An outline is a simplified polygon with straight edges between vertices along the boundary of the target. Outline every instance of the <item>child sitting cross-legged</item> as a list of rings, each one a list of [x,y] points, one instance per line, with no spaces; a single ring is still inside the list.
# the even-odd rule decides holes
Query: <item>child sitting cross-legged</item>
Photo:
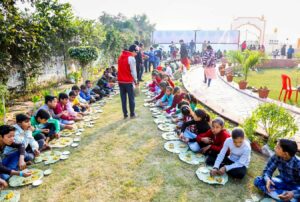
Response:
[[[285,201],[296,202],[300,201],[300,159],[296,155],[298,150],[297,143],[294,141],[286,139],[280,139],[277,144],[275,148],[275,154],[269,160],[263,172],[263,175],[255,179],[254,184],[256,187],[277,201]],[[278,177],[272,177],[276,169],[278,169],[279,173]]]
[[[206,164],[212,166],[213,166],[217,157],[221,150],[226,139],[230,137],[230,135],[224,127],[225,122],[222,118],[218,117],[212,121],[212,125],[211,129],[207,131],[208,132],[202,134],[198,134],[196,138],[194,139],[189,139],[189,146],[191,150],[195,152],[199,152],[204,154],[207,155]]]
[[[44,150],[50,149],[50,147],[48,145],[49,141],[55,138],[59,138],[60,126],[58,121],[54,119],[51,118],[49,113],[46,111],[42,109],[40,109],[37,113],[36,115],[31,117],[31,124],[35,129],[32,134],[35,140],[39,142],[42,140],[46,141],[45,142],[43,149]]]
[[[166,89],[168,85],[168,83],[163,81],[163,83],[162,81],[159,85],[160,89],[160,94],[156,96],[152,99],[147,102],[159,102],[161,98],[165,95]]]
[[[75,111],[73,103],[76,98],[76,93],[74,91],[70,91],[69,96],[69,100],[67,104],[66,103],[66,108],[69,114],[74,117],[77,119],[75,120],[82,120],[83,118],[84,113],[80,112],[77,112]]]
[[[64,124],[69,125],[73,125],[75,120],[82,120],[80,119],[76,119],[78,118],[73,116],[68,112],[67,107],[67,105],[69,101],[69,98],[67,94],[65,93],[60,93],[59,96],[57,105],[55,109],[54,110],[55,114],[59,117],[61,122]]]
[[[89,103],[91,103],[95,102],[95,100],[91,95],[88,90],[87,86],[85,85],[81,85],[80,88],[81,89],[79,94],[81,98],[82,98]]]
[[[30,172],[22,171],[26,168],[26,164],[24,159],[25,157],[25,148],[23,144],[19,144],[15,143],[14,137],[15,135],[15,128],[12,126],[7,125],[4,125],[0,126],[0,152],[2,157],[2,161],[0,164],[0,177],[4,180],[8,180],[11,175],[15,175],[24,176],[26,177],[31,175],[31,173]],[[9,154],[2,154],[2,153],[6,146],[7,146],[18,149],[15,151]],[[1,184],[5,184],[1,179]]]
[[[222,149],[217,158],[213,167],[213,171],[212,169],[211,174],[213,176],[218,175],[222,175],[226,173],[230,176],[234,178],[241,179],[246,175],[247,169],[249,165],[251,157],[251,147],[249,141],[245,139],[245,137],[244,130],[240,128],[236,128],[232,130],[231,138],[227,138]],[[226,156],[227,153],[230,153],[230,155]]]
[[[44,140],[39,140],[38,142],[34,139],[32,135],[32,131],[34,130],[30,122],[30,117],[24,114],[18,114],[16,117],[16,122],[17,122],[14,126],[16,130],[15,131],[14,142],[18,144],[23,144],[25,148],[25,161],[27,162],[32,161],[37,155],[38,157],[40,153],[40,149],[42,149],[44,145]],[[17,151],[17,149],[12,147],[7,146],[4,151],[4,154],[8,154],[12,152]]]
[[[174,95],[173,101],[171,105],[172,106],[168,106],[170,107],[163,109],[169,114],[170,114],[174,112],[176,112],[176,108],[178,104],[182,101],[185,95],[185,93],[181,92],[181,91],[180,87],[175,87],[173,91],[173,95]]]
[[[161,99],[161,100],[158,101],[156,105],[161,107],[163,108],[167,108],[171,106],[173,101],[173,97],[174,97],[172,93],[173,92],[173,88],[169,86],[167,86],[166,89],[166,91],[164,95]]]
[[[190,139],[194,139],[197,138],[197,134],[201,134],[206,133],[209,129],[210,131],[210,117],[204,110],[200,109],[195,110],[195,113],[188,105],[187,108],[189,111],[190,116],[194,119],[191,120],[183,123],[181,129],[181,133],[180,137],[183,141],[188,143]],[[194,127],[194,131],[191,131],[186,128],[193,125]]]

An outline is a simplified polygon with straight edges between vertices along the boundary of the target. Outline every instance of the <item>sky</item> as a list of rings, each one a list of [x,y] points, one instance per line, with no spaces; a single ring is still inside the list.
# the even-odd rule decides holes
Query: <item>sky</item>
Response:
[[[122,13],[126,16],[130,17],[136,14],[146,13],[151,22],[156,24],[156,30],[193,30],[197,29],[206,30],[214,30],[218,29],[225,30],[229,30],[232,20],[237,17],[260,17],[263,15],[266,20],[266,34],[275,36],[273,30],[277,27],[277,39],[281,42],[285,43],[287,38],[289,39],[288,43],[292,44],[296,44],[297,39],[300,38],[300,0],[285,0],[283,1],[275,0],[214,0],[130,0],[61,0],[61,2],[67,2],[71,3],[76,14],[78,16],[90,19],[97,19],[103,11],[112,14]],[[256,30],[250,29],[249,35]]]

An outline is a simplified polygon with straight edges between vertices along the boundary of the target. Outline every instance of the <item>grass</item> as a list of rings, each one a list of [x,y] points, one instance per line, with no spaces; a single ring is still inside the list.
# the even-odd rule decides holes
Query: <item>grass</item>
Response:
[[[270,89],[269,97],[275,100],[279,100],[278,99],[282,85],[281,80],[281,74],[286,74],[291,77],[292,86],[297,87],[300,83],[300,72],[296,70],[298,69],[292,68],[294,69],[283,68],[280,68],[276,69],[263,69],[257,72],[251,71],[250,72],[248,78],[248,85],[258,88],[266,86]],[[234,80],[237,82],[243,79],[235,77]],[[291,100],[294,101],[295,99],[295,93],[293,93]],[[281,98],[282,101],[284,97],[284,93]],[[293,102],[290,103],[293,104]]]
[[[68,201],[72,202],[81,201],[178,201],[224,201],[244,201],[257,191],[253,186],[254,177],[260,175],[265,163],[265,158],[255,153],[252,154],[252,161],[246,178],[241,181],[231,180],[224,186],[214,186],[208,185],[198,180],[195,174],[198,166],[189,165],[180,161],[177,155],[168,152],[162,147],[165,141],[161,138],[161,134],[154,123],[148,108],[143,107],[145,96],[141,95],[136,98],[136,107],[139,118],[132,120],[123,120],[121,111],[120,98],[117,96],[108,104],[104,108],[104,112],[96,123],[96,127],[86,131],[82,138],[80,146],[75,149],[67,149],[72,152],[69,159],[58,163],[51,166],[53,173],[48,177],[44,177],[44,183],[39,187],[35,188],[25,187],[20,189],[22,201]],[[44,169],[48,168],[47,166],[39,165],[40,168]]]

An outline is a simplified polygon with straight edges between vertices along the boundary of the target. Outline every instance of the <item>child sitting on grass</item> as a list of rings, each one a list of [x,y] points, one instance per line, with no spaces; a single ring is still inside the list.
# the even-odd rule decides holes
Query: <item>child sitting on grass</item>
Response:
[[[31,175],[31,173],[21,171],[26,168],[26,164],[24,159],[25,157],[25,148],[23,144],[18,144],[14,142],[15,128],[12,126],[7,125],[4,125],[0,126],[0,133],[1,137],[0,142],[0,148],[1,156],[3,156],[2,161],[0,164],[0,177],[4,180],[8,180],[11,175],[17,175],[26,177]],[[11,148],[16,148],[18,151],[13,152],[9,154],[3,155],[2,154],[3,151],[6,146],[13,147]],[[4,185],[6,184],[2,181],[1,181]]]
[[[42,149],[44,145],[44,140],[39,140],[38,142],[34,139],[32,135],[33,127],[31,127],[30,121],[30,117],[24,114],[18,114],[16,117],[16,123],[14,126],[16,130],[15,131],[14,142],[18,144],[23,144],[25,148],[25,161],[27,162],[32,161],[37,155],[38,157],[40,153],[40,149]],[[7,146],[4,151],[4,154],[8,154],[17,150],[14,148]]]
[[[163,77],[163,81],[167,82],[169,85],[170,86],[173,88],[175,88],[175,84],[174,83],[170,78],[168,75],[164,74]]]
[[[198,101],[197,100],[192,94],[188,93],[189,94],[185,94],[184,98],[182,99],[189,102],[190,104],[190,108],[191,106],[192,111],[195,111]]]
[[[57,105],[55,109],[54,110],[55,114],[59,117],[60,121],[61,122],[66,125],[72,125],[76,122],[73,121],[77,120],[76,117],[72,116],[67,110],[67,103],[69,102],[69,98],[67,94],[63,93],[60,93],[59,96]]]
[[[175,87],[173,91],[173,94],[174,96],[172,104],[168,108],[164,109],[168,114],[175,112],[176,112],[176,108],[178,104],[182,101],[185,95],[185,93],[182,93],[180,87]]]
[[[275,148],[275,154],[269,160],[263,172],[263,175],[255,179],[254,184],[256,187],[274,199],[277,200],[296,202],[300,200],[300,161],[296,154],[298,150],[297,143],[294,141],[286,139],[280,139],[277,144]],[[272,177],[276,169],[278,169],[279,173],[278,177]]]
[[[71,116],[75,117],[76,120],[82,120],[83,118],[84,113],[80,112],[76,112],[74,109],[73,103],[76,98],[76,93],[73,91],[72,90],[69,94],[69,99],[67,105],[66,103],[66,108],[68,112]]]
[[[49,141],[55,138],[59,138],[60,126],[58,121],[54,119],[51,118],[49,113],[46,111],[42,109],[40,109],[37,113],[36,115],[31,117],[31,124],[35,129],[32,134],[35,140],[39,142],[40,140],[44,140],[45,142],[43,151],[44,150],[50,149],[50,147],[48,145]]]
[[[166,90],[166,89],[168,85],[166,82],[162,82],[159,84],[160,88],[160,94],[156,96],[152,99],[147,102],[159,102],[165,94]]]
[[[217,158],[213,167],[213,171],[212,169],[211,174],[212,176],[219,175],[223,175],[226,173],[230,176],[234,178],[241,179],[246,175],[248,166],[249,166],[251,157],[251,147],[249,141],[245,139],[245,137],[244,130],[240,128],[234,128],[231,135],[232,137],[231,138],[227,138],[222,149]],[[230,155],[226,157],[226,155],[229,151]]]
[[[81,98],[82,98],[89,103],[91,103],[95,102],[95,100],[90,94],[86,86],[85,85],[81,85],[80,89],[81,89],[80,93],[79,94]]]
[[[74,85],[73,87],[72,85],[71,91],[75,91],[74,92],[76,95],[76,97],[73,102],[73,106],[77,106],[73,108],[77,112],[84,112],[88,110],[90,106],[89,105],[87,102],[87,101],[80,97],[79,92],[80,94],[80,88],[78,86]]]
[[[171,105],[173,101],[173,97],[174,97],[172,93],[173,89],[172,87],[168,86],[166,87],[166,91],[164,95],[160,101],[158,101],[157,106],[159,106],[163,108],[168,108],[170,105],[171,107]]]
[[[209,129],[210,131],[210,117],[204,110],[200,109],[195,110],[195,112],[189,107],[188,106],[189,113],[192,118],[193,118],[191,121],[185,122],[182,124],[181,130],[181,134],[180,136],[181,140],[188,143],[190,139],[195,139],[197,136],[197,134],[201,134],[206,133]],[[194,131],[191,131],[187,129],[186,128],[193,125],[194,127]]]
[[[57,130],[55,131],[60,131],[60,129],[70,129],[70,131],[73,127],[70,125],[63,124],[63,123],[59,121],[59,116],[54,113],[54,109],[56,108],[57,104],[57,98],[54,96],[49,95],[45,96],[45,104],[38,109],[35,113],[34,116],[36,116],[37,112],[42,109],[46,111],[50,114],[50,117],[52,122],[57,122],[53,125],[58,126],[60,127],[55,129]]]
[[[223,119],[218,117],[212,121],[212,128],[205,133],[201,134],[198,134],[196,138],[194,139],[189,139],[189,146],[192,151],[201,153],[207,155],[206,164],[210,166],[213,166],[217,157],[221,150],[226,139],[230,137],[230,135],[224,127],[224,123],[225,124]]]

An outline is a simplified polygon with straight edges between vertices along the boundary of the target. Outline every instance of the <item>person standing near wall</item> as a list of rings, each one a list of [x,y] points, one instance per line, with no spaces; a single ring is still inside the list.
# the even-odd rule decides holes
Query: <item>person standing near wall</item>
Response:
[[[284,44],[281,49],[281,57],[283,60],[286,56],[286,44]]]
[[[127,96],[128,94],[129,104],[130,114],[130,118],[134,118],[136,117],[135,110],[135,106],[134,87],[134,83],[136,86],[138,85],[136,69],[136,62],[135,57],[137,56],[138,52],[138,48],[135,44],[130,46],[128,50],[124,50],[118,60],[118,81],[120,89],[120,93],[124,118],[124,119],[128,118],[127,103]]]
[[[292,45],[290,45],[288,50],[287,53],[287,57],[288,59],[292,59],[293,57],[294,52],[294,48],[292,48]]]

